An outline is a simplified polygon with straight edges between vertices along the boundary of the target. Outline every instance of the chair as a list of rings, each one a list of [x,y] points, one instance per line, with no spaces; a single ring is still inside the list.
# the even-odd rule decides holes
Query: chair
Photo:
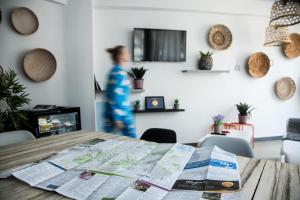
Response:
[[[218,147],[224,150],[235,154],[241,156],[252,158],[254,157],[253,152],[248,142],[243,139],[230,137],[222,136],[211,136],[204,139],[204,140],[200,145],[200,147],[219,146]]]
[[[30,140],[35,140],[35,138],[31,132],[24,130],[20,130],[18,131],[4,132],[0,133],[0,146],[11,145],[9,144],[14,144],[25,141]]]
[[[155,128],[151,128],[147,130],[143,133],[143,134],[140,139],[143,140],[160,143],[175,143],[177,142],[176,133],[175,131],[169,129]]]

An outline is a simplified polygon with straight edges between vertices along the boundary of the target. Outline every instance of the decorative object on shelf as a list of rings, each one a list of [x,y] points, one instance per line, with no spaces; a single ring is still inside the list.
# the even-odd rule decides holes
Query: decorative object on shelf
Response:
[[[270,26],[281,27],[294,25],[300,23],[300,4],[299,0],[275,0],[275,1],[272,6],[270,20]]]
[[[232,40],[232,35],[230,30],[226,26],[219,24],[210,28],[209,33],[209,42],[212,47],[213,48],[217,50],[224,50],[231,46]]]
[[[138,110],[136,111],[141,110],[141,105],[140,100],[136,100],[134,106],[134,110]]]
[[[134,89],[143,89],[144,81],[143,77],[144,77],[145,74],[148,69],[142,68],[144,67],[139,68],[137,67],[133,67],[132,69],[131,67],[131,72],[128,72],[130,76],[134,79],[133,82]]]
[[[201,58],[200,59],[198,63],[198,69],[203,70],[211,70],[213,65],[213,60],[212,55],[213,53],[208,51],[207,53],[204,53],[200,51]]]
[[[38,82],[45,81],[49,79],[53,76],[55,72],[57,67],[57,63],[55,57],[52,53],[45,49],[38,48],[30,51],[24,56],[23,63],[23,68],[26,75],[32,80],[36,82]]]
[[[37,31],[39,26],[39,22],[37,17],[32,10],[29,9],[25,7],[19,7],[13,9],[10,16],[11,20],[11,23],[16,32],[17,32],[22,35],[28,35],[32,34]]]
[[[94,83],[95,91],[97,92],[101,92],[102,90],[97,80],[95,74],[94,76]]]
[[[247,124],[247,120],[250,118],[251,114],[251,112],[256,108],[250,108],[253,107],[247,104],[248,103],[244,103],[240,102],[242,103],[236,104],[236,107],[239,113],[238,117],[239,119],[239,123],[242,124]]]
[[[223,129],[223,125],[224,115],[219,114],[215,116],[213,116],[214,126],[213,124],[213,129],[214,133],[216,133],[221,134]]]
[[[294,96],[296,88],[296,85],[293,79],[289,77],[285,77],[283,78],[282,78],[275,83],[275,92],[278,98],[280,98],[282,100],[287,100]]]
[[[17,75],[14,71],[10,69],[11,70],[4,71],[0,65],[0,104],[2,105],[0,111],[0,132],[10,131],[15,130],[20,130],[22,121],[26,120],[26,117],[17,109],[25,105],[29,105],[30,99],[28,98],[29,94],[25,92],[26,88],[18,81]]]
[[[264,46],[280,46],[283,44],[290,43],[291,41],[290,37],[289,36],[288,28],[286,27],[280,27],[268,26],[265,33],[265,39]]]
[[[177,110],[179,109],[179,101],[180,100],[176,99],[175,98],[173,108]]]
[[[264,76],[268,73],[270,66],[270,61],[268,57],[265,53],[259,52],[258,52],[251,55],[248,61],[248,72],[252,77],[256,78],[260,78]]]
[[[165,105],[164,98],[163,96],[148,96],[150,97],[145,97],[145,109],[148,110],[163,110],[165,109]]]
[[[290,34],[290,36],[291,42],[286,44],[284,44],[282,45],[282,49],[286,57],[291,58],[295,58],[299,56],[300,56],[300,34],[296,33],[294,33]]]

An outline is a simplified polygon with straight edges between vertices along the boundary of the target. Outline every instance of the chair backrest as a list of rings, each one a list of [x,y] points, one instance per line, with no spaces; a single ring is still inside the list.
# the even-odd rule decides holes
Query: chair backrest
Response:
[[[288,118],[287,129],[287,133],[289,133],[300,134],[300,118],[290,118],[289,120]]]
[[[3,146],[11,144],[15,144],[21,142],[29,140],[34,140],[35,138],[31,132],[24,130],[20,130],[18,131],[4,132],[0,133],[0,146]]]
[[[175,143],[177,142],[176,133],[175,131],[169,129],[155,128],[151,128],[147,130],[143,133],[143,134],[140,139],[143,140],[160,143]]]
[[[233,153],[237,155],[242,156],[253,158],[254,157],[253,152],[249,143],[243,139],[230,137],[222,136],[211,136],[204,139],[204,140],[200,145],[200,147],[219,146],[218,147],[226,151]]]

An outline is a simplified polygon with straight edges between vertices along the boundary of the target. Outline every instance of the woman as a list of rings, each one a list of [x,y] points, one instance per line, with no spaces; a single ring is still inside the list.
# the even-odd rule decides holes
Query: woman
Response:
[[[130,83],[127,76],[127,72],[125,70],[126,64],[129,59],[129,54],[127,50],[124,46],[117,46],[114,48],[107,49],[107,52],[110,53],[114,65],[110,72],[108,79],[106,90],[106,102],[104,116],[105,114],[105,131],[110,133],[117,132],[129,137],[136,138],[136,132],[129,100],[129,87]]]

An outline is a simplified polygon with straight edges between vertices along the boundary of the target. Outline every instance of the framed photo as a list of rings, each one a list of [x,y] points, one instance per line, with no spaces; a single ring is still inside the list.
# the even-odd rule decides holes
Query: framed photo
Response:
[[[148,96],[150,97],[145,97],[145,109],[148,110],[163,110],[165,109],[165,105],[164,98],[163,96]]]

